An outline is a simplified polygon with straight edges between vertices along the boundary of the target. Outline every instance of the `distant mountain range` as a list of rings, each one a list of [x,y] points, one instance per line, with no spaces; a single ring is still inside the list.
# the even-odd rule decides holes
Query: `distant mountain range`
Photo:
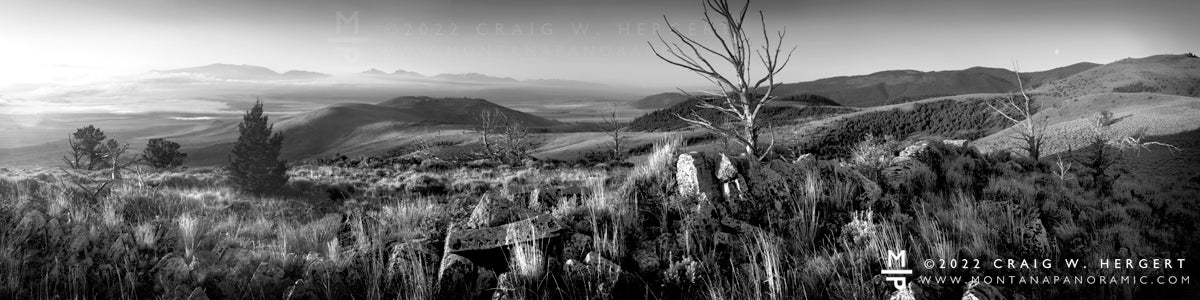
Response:
[[[282,73],[278,73],[268,68],[250,65],[243,65],[221,64],[220,63],[210,65],[187,68],[153,71],[159,73],[187,73],[203,75],[216,78],[230,79],[306,79],[328,77],[329,74],[307,71],[297,70],[293,70]]]
[[[784,97],[805,94],[814,94],[829,98],[845,106],[858,107],[868,107],[912,101],[931,97],[981,93],[997,93],[1014,92],[1018,90],[1018,83],[1012,71],[998,68],[974,67],[962,70],[925,72],[912,70],[895,70],[878,72],[866,75],[834,77],[805,82],[782,84],[773,91],[776,96]],[[1020,77],[1027,89],[1042,86],[1049,82],[1065,78],[1098,66],[1098,64],[1085,62],[1045,71],[1021,73]],[[645,97],[630,104],[636,108],[663,108],[682,102],[686,97],[679,93],[663,93]]]
[[[283,80],[290,79],[316,79],[335,76],[330,74],[299,70],[293,70],[282,73],[277,72],[265,67],[250,65],[219,64],[176,69],[152,71],[159,73],[184,73],[201,75],[221,79],[261,80],[279,79]],[[523,81],[507,77],[492,76],[479,73],[444,73],[431,76],[426,76],[419,73],[400,69],[390,73],[374,68],[370,68],[357,74],[375,76],[394,76],[400,78],[423,79],[457,82],[490,83],[524,83],[548,85],[577,86],[603,86],[599,84],[581,81],[548,79],[543,79]]]

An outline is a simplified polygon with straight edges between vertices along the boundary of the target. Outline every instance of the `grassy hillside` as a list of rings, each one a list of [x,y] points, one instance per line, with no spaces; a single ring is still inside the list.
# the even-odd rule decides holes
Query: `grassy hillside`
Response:
[[[899,103],[907,100],[927,98],[938,96],[986,93],[1004,93],[1017,91],[1017,80],[1008,69],[976,67],[963,70],[926,72],[909,70],[884,71],[867,75],[835,77],[808,82],[785,84],[775,90],[780,95],[790,95],[802,93],[810,93],[830,98],[844,105],[854,107],[867,107]],[[1027,87],[1035,87],[1093,68],[1097,64],[1087,63],[1080,63],[1064,67],[1038,72],[1021,73],[1021,77]]]
[[[978,139],[1007,128],[1010,124],[1007,120],[986,106],[986,101],[996,101],[1005,95],[970,95],[953,97],[932,99],[905,104],[879,107],[858,112],[834,117],[794,129],[782,128],[769,133],[783,141],[782,145],[800,153],[812,153],[822,156],[843,156],[848,154],[851,147],[864,139],[868,134],[880,137],[891,136],[899,140],[915,138],[954,139]]]
[[[1158,55],[1142,58],[1129,58],[1091,69],[1051,83],[1038,89],[1040,92],[1063,98],[1070,98],[1108,92],[1147,92],[1194,97],[1200,97],[1200,58],[1186,55]]]
[[[1110,126],[1115,133],[1148,136],[1169,135],[1200,128],[1200,98],[1147,93],[1100,93],[1064,100],[1045,109],[1034,116],[1036,120],[1045,120],[1047,142],[1042,152],[1049,154],[1082,148],[1087,145],[1092,134],[1092,119],[1102,111],[1112,112],[1117,121]],[[979,139],[973,143],[983,151],[991,151],[1013,148],[1018,142],[1012,138],[1017,134],[1013,130],[1007,129]]]

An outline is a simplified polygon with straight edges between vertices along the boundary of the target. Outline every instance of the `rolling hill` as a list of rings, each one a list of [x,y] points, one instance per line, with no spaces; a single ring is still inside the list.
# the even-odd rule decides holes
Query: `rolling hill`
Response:
[[[1117,133],[1145,135],[1148,140],[1169,136],[1177,142],[1195,135],[1200,126],[1200,98],[1195,97],[1200,85],[1200,58],[1187,55],[1161,55],[1135,59],[1127,59],[1096,67],[1061,78],[1067,71],[1051,74],[1039,71],[1035,81],[1039,86],[1030,92],[1041,108],[1034,117],[1047,123],[1047,143],[1042,152],[1048,155],[1086,147],[1090,119],[1104,110],[1113,112],[1118,121],[1112,127]],[[847,148],[862,139],[866,133],[894,135],[899,138],[930,138],[971,139],[971,144],[985,152],[1012,149],[1017,142],[1009,123],[981,103],[1007,97],[1008,93],[982,93],[932,98],[913,102],[872,107],[815,121],[772,129],[769,135],[781,137],[784,145],[819,154],[845,154]],[[1193,153],[1199,149],[1184,149],[1184,153]],[[1023,73],[1022,78],[1036,78],[1028,73]],[[1167,155],[1161,159],[1178,160]],[[1187,146],[1196,142],[1181,141]]]
[[[668,92],[647,96],[641,99],[637,100],[630,104],[633,108],[644,109],[660,109],[670,107],[686,101],[688,100],[688,96],[681,93],[673,92]]]
[[[962,70],[926,72],[912,70],[895,70],[878,72],[866,75],[833,77],[806,82],[783,84],[774,90],[774,94],[781,97],[794,96],[804,94],[814,94],[829,98],[844,106],[857,107],[869,107],[900,103],[946,96],[985,93],[1003,93],[1014,92],[1019,88],[1016,79],[1009,70],[997,68],[974,67]],[[1098,64],[1084,62],[1044,71],[1021,73],[1020,77],[1027,88],[1041,87],[1047,84],[1099,66]],[[669,92],[654,95],[635,101],[632,105],[636,108],[664,108],[684,101],[682,94]]]
[[[1142,58],[1129,58],[1081,72],[1036,89],[1037,92],[1046,93],[1062,98],[1068,98],[1100,93],[1117,92],[1146,92],[1193,97],[1200,97],[1200,61],[1194,55],[1159,55]]]
[[[398,144],[401,139],[422,133],[434,125],[464,126],[478,124],[476,116],[485,111],[497,111],[515,121],[530,127],[549,127],[563,125],[559,122],[539,117],[498,105],[483,99],[463,98],[439,98],[420,96],[406,96],[391,99],[377,104],[355,103],[336,104],[312,111],[272,120],[275,124],[275,129],[283,133],[285,138],[282,154],[285,159],[299,159],[339,152],[361,153],[365,150],[383,151]],[[207,145],[189,156],[189,162],[219,163],[225,156],[237,134],[237,124],[231,121],[213,122],[210,126],[195,131],[178,134],[171,137],[190,145]],[[374,145],[369,149],[362,147],[366,145]]]
[[[926,72],[910,70],[883,71],[867,75],[826,78],[815,81],[785,84],[775,89],[780,96],[809,93],[825,96],[845,105],[855,107],[869,107],[895,103],[897,99],[912,98],[920,99],[925,97],[985,93],[1004,93],[1016,91],[1018,85],[1015,78],[1009,70],[997,68],[976,67],[963,70]],[[1041,72],[1020,73],[1026,87],[1036,87],[1099,66],[1092,63],[1080,63]]]

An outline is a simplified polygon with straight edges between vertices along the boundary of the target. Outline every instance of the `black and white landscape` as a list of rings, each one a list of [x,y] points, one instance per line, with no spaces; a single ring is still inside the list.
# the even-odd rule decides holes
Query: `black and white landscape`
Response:
[[[1200,258],[1200,75],[1199,2],[1172,0],[1124,1],[901,1],[551,0],[45,1],[16,1],[0,4],[0,258],[0,299],[1192,299],[1200,297],[1200,283],[1190,282]]]

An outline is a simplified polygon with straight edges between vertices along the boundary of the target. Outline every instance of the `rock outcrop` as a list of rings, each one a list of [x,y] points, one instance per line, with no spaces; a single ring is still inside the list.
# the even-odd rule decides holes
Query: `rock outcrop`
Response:
[[[679,155],[676,165],[676,178],[679,195],[685,197],[693,197],[704,200],[715,200],[720,193],[720,188],[718,184],[715,172],[715,162],[710,158],[700,152],[691,152]]]
[[[490,194],[483,197],[472,212],[465,224],[464,228],[473,229],[491,227],[509,223],[528,218],[534,215],[534,212],[525,205],[514,201]]]
[[[566,228],[549,214],[543,214],[535,217],[495,227],[462,230],[448,233],[446,239],[446,253],[458,253],[493,250],[522,243],[533,242],[557,237]]]

